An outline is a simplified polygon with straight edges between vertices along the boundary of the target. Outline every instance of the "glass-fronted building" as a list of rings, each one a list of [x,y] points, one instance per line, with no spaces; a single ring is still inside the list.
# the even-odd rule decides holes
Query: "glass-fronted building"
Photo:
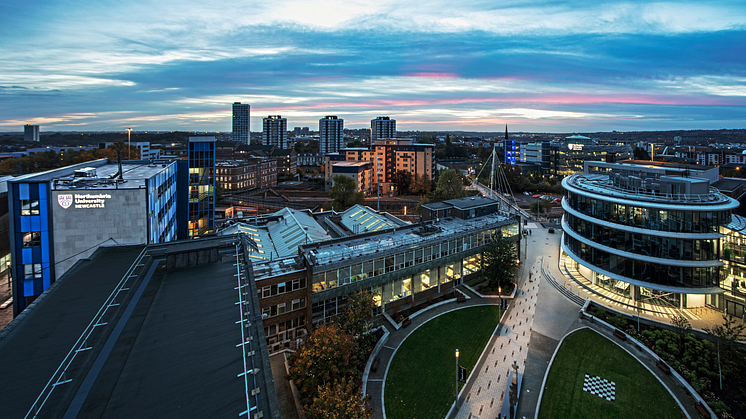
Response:
[[[731,221],[731,212],[739,203],[709,186],[718,176],[718,169],[660,164],[638,165],[619,163],[586,162],[584,172],[565,178],[562,183],[566,193],[562,203],[565,214],[562,220],[563,231],[562,250],[575,264],[580,273],[599,287],[637,301],[683,308],[705,306],[721,307],[720,296],[724,291],[723,283],[726,278],[721,251],[725,228]]]
[[[102,159],[45,172],[20,176],[8,182],[9,221],[10,227],[14,314],[20,313],[80,259],[90,256],[99,246],[153,243],[163,243],[176,239],[176,165],[174,161],[127,161],[117,165]]]
[[[215,137],[190,137],[188,145],[189,178],[188,183],[189,192],[188,205],[188,237],[196,237],[214,232],[215,199],[214,195],[215,167]]]

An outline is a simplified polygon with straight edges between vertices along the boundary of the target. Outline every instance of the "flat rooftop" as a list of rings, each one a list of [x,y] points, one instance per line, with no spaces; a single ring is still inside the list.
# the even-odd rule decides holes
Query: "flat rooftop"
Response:
[[[57,367],[65,365],[66,355],[76,354],[64,378],[72,381],[55,386],[42,410],[43,417],[132,417],[143,418],[238,417],[248,409],[252,418],[260,410],[265,418],[280,418],[255,288],[246,292],[246,299],[240,306],[236,263],[242,259],[232,240],[221,237],[199,241],[153,246],[139,259],[140,247],[102,249],[92,257],[67,273],[32,306],[24,318],[11,324],[9,333],[0,338],[0,369],[6,378],[0,381],[0,403],[5,417],[23,417],[49,382],[58,382]],[[166,269],[166,256],[178,252],[214,248],[218,261],[179,269]],[[97,327],[90,327],[98,311],[105,308],[107,312]],[[250,270],[242,267],[246,283],[253,283]],[[86,330],[93,330],[84,344],[79,339]],[[117,305],[109,305],[107,300],[112,294]],[[248,395],[259,388],[258,395]],[[81,347],[92,348],[76,352]]]
[[[13,183],[20,182],[52,182],[52,190],[82,190],[91,189],[95,190],[106,189],[114,190],[119,189],[135,189],[144,188],[147,180],[160,172],[173,162],[173,160],[157,160],[153,162],[145,161],[122,161],[122,180],[113,179],[119,171],[119,165],[115,162],[110,162],[105,158],[42,172],[20,176],[8,181]],[[95,169],[95,177],[74,177],[75,171],[89,168]]]
[[[400,251],[403,248],[413,248],[420,247],[432,242],[438,242],[463,236],[479,230],[507,225],[518,222],[517,217],[498,212],[492,214],[466,220],[453,217],[447,217],[434,224],[430,225],[426,234],[422,234],[422,226],[416,225],[388,230],[375,234],[317,243],[303,248],[304,252],[312,257],[308,258],[320,269],[341,265],[350,264],[352,260],[361,260],[369,255],[382,256]]]

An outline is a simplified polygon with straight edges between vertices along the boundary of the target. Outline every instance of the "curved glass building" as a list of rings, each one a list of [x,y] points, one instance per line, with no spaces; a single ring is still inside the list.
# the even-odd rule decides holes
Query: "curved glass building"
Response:
[[[709,185],[718,179],[718,169],[664,164],[641,165],[620,163],[586,162],[584,173],[570,176],[561,181],[566,193],[562,203],[564,209],[562,251],[576,263],[577,271],[596,286],[633,300],[682,308],[714,304],[713,296],[722,293],[721,283],[725,278],[724,262],[720,258],[725,228],[731,221],[731,212],[739,203]]]

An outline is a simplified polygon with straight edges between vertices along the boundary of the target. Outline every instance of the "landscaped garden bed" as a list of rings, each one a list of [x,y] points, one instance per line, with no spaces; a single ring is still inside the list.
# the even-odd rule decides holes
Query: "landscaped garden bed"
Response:
[[[598,318],[625,332],[649,348],[669,366],[677,371],[702,397],[720,418],[746,417],[746,403],[744,399],[746,392],[746,356],[740,344],[725,338],[720,338],[720,366],[722,370],[722,391],[720,387],[720,378],[718,362],[717,334],[717,330],[711,330],[709,334],[699,338],[693,333],[686,319],[682,317],[672,318],[672,325],[667,328],[640,322],[640,334],[637,330],[637,322],[617,313],[613,313],[602,307],[597,306],[590,309],[589,313]],[[733,334],[736,324],[729,324],[724,324],[719,331],[727,336],[727,328]]]

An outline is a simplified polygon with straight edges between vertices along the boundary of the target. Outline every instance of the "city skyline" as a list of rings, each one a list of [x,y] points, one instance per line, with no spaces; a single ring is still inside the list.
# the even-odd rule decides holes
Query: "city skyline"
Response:
[[[5,59],[0,64],[0,131],[20,131],[25,124],[39,124],[42,131],[141,130],[230,131],[232,102],[251,104],[253,126],[259,126],[266,115],[283,115],[291,126],[313,126],[326,115],[338,115],[348,128],[365,128],[379,115],[396,119],[399,131],[420,130],[498,131],[507,123],[516,132],[564,132],[744,128],[746,110],[746,5],[729,2],[606,2],[602,4],[504,1],[500,6],[474,0],[458,5],[433,1],[424,8],[414,2],[279,1],[272,5],[186,2],[179,3],[99,2],[96,6],[53,1],[40,4],[6,2],[0,6],[0,51]]]

